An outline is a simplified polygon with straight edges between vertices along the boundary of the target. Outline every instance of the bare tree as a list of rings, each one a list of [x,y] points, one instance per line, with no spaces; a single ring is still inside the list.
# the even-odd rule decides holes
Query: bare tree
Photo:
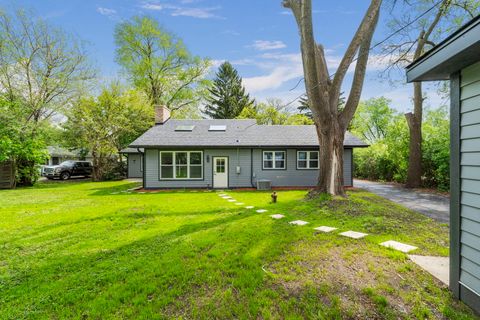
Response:
[[[46,24],[43,20],[35,18],[26,11],[19,10],[13,15],[8,15],[0,11],[0,85],[4,94],[12,101],[20,99],[25,107],[24,114],[26,122],[37,123],[50,117],[62,108],[69,104],[78,93],[79,85],[86,80],[93,78],[94,74],[80,42],[61,31]]]
[[[447,33],[453,28],[459,25],[464,18],[473,18],[479,5],[480,1],[446,0],[440,2],[433,0],[422,0],[413,2],[407,1],[403,2],[407,9],[403,16],[393,18],[390,24],[394,29],[399,30],[384,46],[383,53],[388,58],[387,75],[393,69],[398,68],[402,69],[408,64],[413,62],[434,46],[436,41],[440,38],[442,34]],[[409,159],[406,186],[413,188],[421,186],[422,182],[422,128],[423,108],[425,97],[421,82],[414,82],[413,87],[413,111],[405,114],[409,129],[410,136],[409,147]],[[411,14],[418,14],[416,18],[411,19]]]
[[[381,4],[382,0],[372,0],[332,79],[329,74],[323,46],[315,42],[313,31],[311,0],[284,0],[283,6],[291,9],[298,25],[301,42],[301,49],[308,102],[317,130],[321,163],[317,188],[318,192],[345,196],[343,185],[343,145],[345,133],[358,105],[363,85],[370,49],[372,37],[378,21]],[[341,94],[341,87],[348,70],[356,58],[356,64],[350,92],[343,108],[338,108]]]

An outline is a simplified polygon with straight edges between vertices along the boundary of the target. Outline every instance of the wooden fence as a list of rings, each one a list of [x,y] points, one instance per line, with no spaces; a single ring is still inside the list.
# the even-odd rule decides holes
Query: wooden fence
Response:
[[[13,164],[11,161],[8,161],[0,163],[0,189],[10,189],[14,187],[15,183],[14,171]]]

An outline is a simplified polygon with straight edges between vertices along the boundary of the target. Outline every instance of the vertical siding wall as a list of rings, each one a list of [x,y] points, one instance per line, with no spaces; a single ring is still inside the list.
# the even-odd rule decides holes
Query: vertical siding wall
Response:
[[[274,149],[287,152],[287,166],[286,170],[262,170],[262,162],[263,150],[269,149],[253,149],[253,164],[251,160],[252,149],[205,149],[203,155],[204,171],[202,180],[159,180],[159,150],[155,149],[145,149],[145,188],[208,188],[213,186],[213,157],[220,156],[226,156],[229,160],[229,187],[233,188],[246,187],[256,187],[256,180],[266,179],[271,180],[273,186],[313,186],[317,183],[318,175],[317,170],[297,170],[296,165],[297,149]],[[352,185],[352,149],[345,149],[344,154],[344,183],[347,187]],[[237,173],[237,166],[240,167],[240,173]],[[253,165],[253,179],[251,179],[252,169]]]
[[[475,292],[480,295],[480,63],[477,63],[461,71],[460,90],[460,183],[461,187],[460,202],[460,282]]]

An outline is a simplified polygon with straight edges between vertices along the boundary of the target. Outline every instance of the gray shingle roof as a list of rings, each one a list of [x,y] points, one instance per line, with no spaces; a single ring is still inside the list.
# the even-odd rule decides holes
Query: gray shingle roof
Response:
[[[144,152],[143,148],[140,148],[140,152],[137,148],[132,148],[128,147],[123,149],[119,152],[122,154],[133,154],[142,153]]]
[[[237,119],[231,120],[177,120],[171,119],[162,125],[156,125],[150,129],[140,137],[130,144],[130,148],[151,147],[268,147],[314,147],[318,146],[318,141],[315,126],[311,125],[257,125],[255,120],[248,119],[244,120]],[[350,147],[366,147],[368,145],[348,132],[345,135],[344,145]],[[208,130],[210,125],[226,125],[226,131],[221,131],[217,132]],[[194,125],[193,131],[175,131],[176,126],[185,126]]]

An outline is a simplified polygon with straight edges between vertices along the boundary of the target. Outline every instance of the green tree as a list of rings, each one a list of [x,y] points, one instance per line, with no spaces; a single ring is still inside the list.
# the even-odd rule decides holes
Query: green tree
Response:
[[[124,90],[117,84],[113,84],[108,87],[104,88],[98,97],[81,97],[68,114],[68,119],[64,126],[70,147],[88,149],[92,153],[94,170],[92,177],[95,181],[106,179],[110,172],[115,166],[119,151],[153,125],[153,110],[148,104],[148,100],[143,93],[133,90]]]
[[[232,119],[238,117],[245,107],[250,107],[254,104],[254,100],[250,99],[249,95],[245,91],[245,89],[242,84],[242,80],[237,71],[229,62],[224,62],[220,66],[212,85],[208,90],[209,91],[209,95],[204,113],[211,118],[216,119]]]
[[[388,61],[387,75],[390,70],[399,68],[402,70],[407,65],[418,59],[440,41],[453,29],[458,28],[466,20],[471,19],[479,13],[480,0],[444,0],[440,1],[432,0],[422,0],[417,2],[402,1],[406,10],[397,10],[398,15],[393,14],[389,26],[394,30],[401,30],[401,32],[395,32],[384,45],[384,53]],[[423,174],[422,169],[422,146],[423,140],[422,127],[424,102],[426,98],[421,82],[413,82],[413,111],[405,114],[409,129],[410,138],[408,176],[406,185],[413,188],[421,186]],[[412,20],[412,15],[423,15],[421,19]],[[397,5],[397,1],[393,1],[393,6]]]
[[[374,143],[387,137],[386,136],[388,127],[392,121],[395,114],[395,111],[388,105],[392,102],[383,96],[378,98],[372,98],[366,101],[361,101],[351,124],[352,132],[362,137],[367,143]]]
[[[264,125],[308,125],[313,124],[313,120],[306,115],[305,114],[293,113],[286,110],[285,106],[279,99],[267,99],[267,103],[260,103],[250,106],[244,108],[238,117],[242,119],[256,119],[257,124]]]
[[[49,122],[53,115],[63,112],[79,94],[79,90],[94,74],[79,40],[58,29],[51,26],[44,21],[23,10],[19,10],[12,14],[0,11],[0,84],[2,95],[2,107],[0,111],[2,119],[2,128],[9,132],[2,141],[3,147],[2,155],[13,161],[18,183],[24,185],[32,185],[38,177],[38,165],[44,163],[45,131],[50,126]]]
[[[29,122],[24,121],[24,107],[18,99],[14,100],[10,97],[0,96],[0,163],[8,160],[13,161],[15,170],[16,182],[20,185],[31,185],[39,178],[39,171],[36,165],[46,162],[47,156],[45,148],[44,138],[39,134],[43,131],[37,128],[37,134],[33,135],[32,133],[34,126]]]
[[[183,42],[172,34],[161,28],[156,20],[143,16],[137,16],[128,21],[122,22],[116,26],[115,32],[116,54],[116,60],[121,66],[134,86],[145,93],[152,105],[164,105],[174,111],[188,105],[197,104],[201,101],[205,93],[205,88],[210,82],[204,78],[210,66],[209,60],[194,56],[188,51]]]

